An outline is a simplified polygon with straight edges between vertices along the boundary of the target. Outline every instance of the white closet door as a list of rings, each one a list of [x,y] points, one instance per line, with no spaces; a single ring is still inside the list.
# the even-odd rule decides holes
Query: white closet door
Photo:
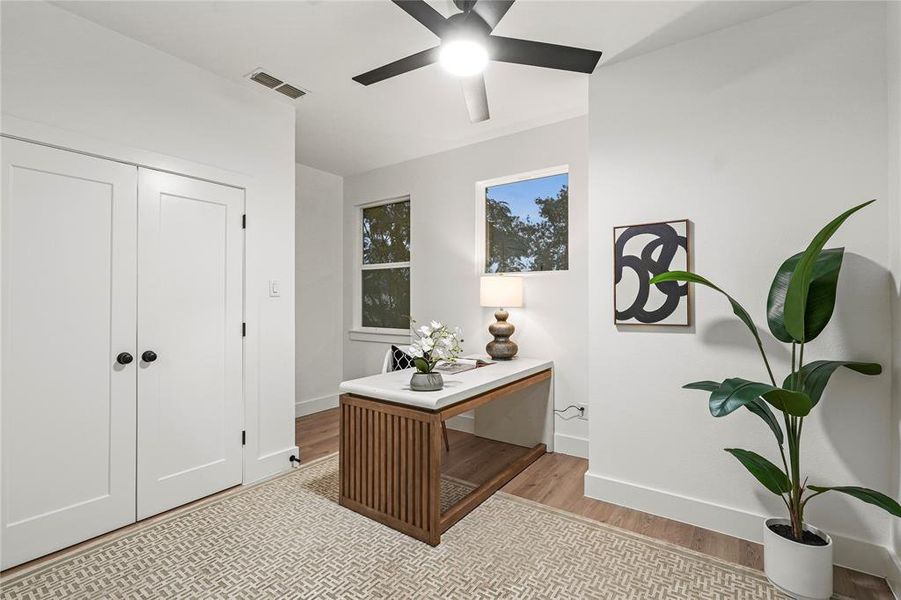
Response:
[[[7,568],[135,521],[135,401],[137,361],[119,365],[117,355],[136,352],[136,206],[137,168],[16,140],[2,139],[2,250],[2,292],[0,298],[2,313],[2,530],[2,568]]]
[[[243,242],[242,217],[244,201],[243,190],[146,169],[139,169],[138,396],[138,519],[144,518],[242,482],[243,373],[242,368]]]

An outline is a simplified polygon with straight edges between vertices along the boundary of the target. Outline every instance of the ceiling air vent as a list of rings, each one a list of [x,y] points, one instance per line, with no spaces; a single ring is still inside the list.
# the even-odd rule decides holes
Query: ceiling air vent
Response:
[[[295,99],[299,98],[307,93],[289,84],[285,83],[276,88],[275,87],[275,91],[282,93],[290,98]]]
[[[308,92],[296,86],[285,82],[281,79],[274,76],[262,68],[258,68],[251,73],[247,75],[249,79],[257,83],[275,91],[293,100],[300,98],[307,94]]]
[[[257,71],[250,75],[251,79],[269,88],[275,88],[284,82],[272,76],[265,72],[261,71]]]

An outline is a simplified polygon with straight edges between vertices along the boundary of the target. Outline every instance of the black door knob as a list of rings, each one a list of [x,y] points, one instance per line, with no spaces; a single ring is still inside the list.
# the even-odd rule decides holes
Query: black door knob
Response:
[[[157,355],[154,351],[148,350],[142,353],[141,357],[143,361],[149,363],[153,362],[157,359]]]
[[[122,352],[117,356],[116,360],[119,364],[124,365],[130,364],[133,360],[132,355],[126,352]]]

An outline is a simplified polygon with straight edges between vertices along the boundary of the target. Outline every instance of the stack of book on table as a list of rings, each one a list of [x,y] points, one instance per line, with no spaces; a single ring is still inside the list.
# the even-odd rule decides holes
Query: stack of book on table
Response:
[[[446,374],[456,374],[492,364],[494,362],[480,358],[459,358],[452,361],[441,361],[435,368],[436,371]]]

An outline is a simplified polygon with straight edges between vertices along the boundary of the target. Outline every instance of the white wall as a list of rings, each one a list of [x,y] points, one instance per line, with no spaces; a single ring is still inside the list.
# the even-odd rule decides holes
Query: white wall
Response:
[[[570,270],[529,275],[524,283],[525,307],[510,310],[510,321],[518,328],[514,337],[523,356],[550,357],[556,362],[555,399],[558,408],[587,399],[586,349],[587,287],[587,119],[582,117],[345,178],[344,234],[346,251],[344,258],[344,314],[345,332],[353,323],[353,281],[357,276],[353,249],[357,228],[357,204],[410,194],[411,200],[411,313],[419,322],[435,319],[464,328],[466,353],[484,352],[484,346],[491,338],[486,329],[493,320],[493,310],[479,308],[479,278],[476,268],[476,182],[565,164],[569,164]],[[344,376],[350,378],[379,372],[387,343],[346,340],[344,346]],[[586,455],[587,422],[578,420],[556,420],[556,451]]]
[[[245,345],[245,387],[248,446],[245,450],[245,482],[254,480],[289,467],[287,456],[295,451],[293,436],[294,384],[294,111],[292,106],[278,102],[94,24],[53,5],[41,2],[4,3],[2,7],[2,96],[3,132],[160,168],[220,180],[224,178],[245,183],[248,230],[246,236],[246,316],[249,330]],[[269,279],[282,281],[282,298],[268,298]]]
[[[765,345],[778,373],[787,373],[789,353],[767,333],[764,304],[772,277],[782,260],[803,248],[822,225],[848,207],[874,197],[881,201],[854,216],[830,243],[847,247],[836,310],[829,328],[807,349],[806,360],[845,357],[891,364],[889,211],[886,144],[885,7],[883,3],[808,3],[595,71],[590,84],[591,243],[590,388],[592,395],[590,469],[585,481],[588,495],[759,541],[763,535],[760,515],[782,514],[786,509],[721,448],[739,446],[778,458],[773,438],[756,417],[744,411],[719,420],[710,417],[704,393],[679,389],[684,382],[740,376],[760,380],[766,378],[753,342],[722,297],[705,288],[695,289],[696,328],[662,331],[618,329],[612,324],[612,262],[609,234],[613,225],[686,218],[694,223],[694,269],[724,287],[746,306],[764,332]],[[837,372],[825,396],[804,428],[802,466],[813,482],[863,485],[892,492],[891,376],[889,368],[883,376],[868,378],[849,372]],[[809,504],[808,518],[837,537],[836,561],[872,572],[884,572],[891,527],[889,515],[869,505],[833,493]]]
[[[893,233],[892,248],[894,346],[893,351],[893,389],[894,411],[893,421],[895,489],[896,497],[901,497],[901,2],[887,2],[887,42],[888,120],[888,180],[889,195],[894,211],[890,221],[890,226]],[[901,532],[901,519],[895,519],[893,530],[893,548],[895,556],[895,567],[890,579],[897,596],[901,596]]]
[[[337,406],[337,388],[343,377],[343,343],[342,274],[343,240],[342,228],[343,202],[343,177],[302,165],[296,164],[296,329],[295,416],[302,416]]]

